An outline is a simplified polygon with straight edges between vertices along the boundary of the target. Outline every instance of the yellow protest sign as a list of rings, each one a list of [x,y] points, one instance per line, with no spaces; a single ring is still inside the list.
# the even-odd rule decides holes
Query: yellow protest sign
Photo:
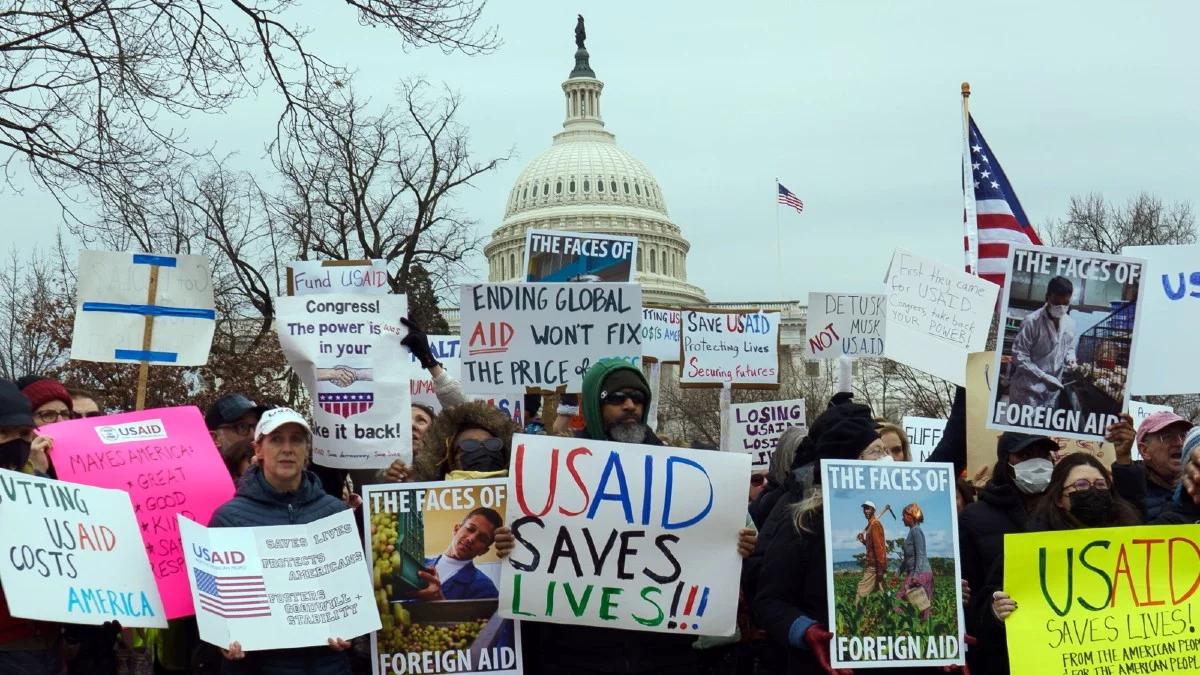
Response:
[[[1200,673],[1200,636],[1195,623],[1200,617],[1200,525],[1093,529],[1005,535],[1004,588],[1019,606],[1006,621],[1008,648],[1012,672],[1027,675],[1122,675],[1128,673]]]

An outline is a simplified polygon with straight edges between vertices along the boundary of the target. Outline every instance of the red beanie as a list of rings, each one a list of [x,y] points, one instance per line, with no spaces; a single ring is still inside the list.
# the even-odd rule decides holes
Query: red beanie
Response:
[[[34,411],[46,403],[55,400],[61,401],[66,405],[68,410],[73,410],[73,401],[66,388],[57,381],[48,378],[34,381],[23,388],[22,392],[29,400]]]

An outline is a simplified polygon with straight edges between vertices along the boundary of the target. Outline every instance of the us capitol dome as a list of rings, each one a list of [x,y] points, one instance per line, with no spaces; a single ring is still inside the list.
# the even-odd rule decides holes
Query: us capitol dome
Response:
[[[503,220],[483,250],[489,265],[488,280],[492,282],[524,281],[524,240],[528,229],[547,229],[630,236],[637,237],[636,280],[643,287],[643,303],[675,306],[708,304],[702,289],[687,282],[686,261],[690,245],[669,216],[661,188],[646,165],[616,144],[614,134],[606,130],[602,117],[601,95],[604,85],[591,69],[581,27],[577,28],[575,66],[563,86],[565,114],[563,130],[554,135],[552,146],[533,159],[523,170],[509,194]]]

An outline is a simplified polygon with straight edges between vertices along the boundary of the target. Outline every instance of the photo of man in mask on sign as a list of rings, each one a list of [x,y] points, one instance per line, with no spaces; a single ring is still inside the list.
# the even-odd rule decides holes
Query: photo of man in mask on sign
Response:
[[[1063,376],[1065,371],[1076,366],[1076,352],[1078,336],[1073,319],[1068,313],[1074,289],[1071,281],[1057,275],[1048,282],[1044,306],[1029,313],[1021,324],[1012,348],[1012,362],[1009,381],[1008,399],[1011,404],[1044,407],[1067,407],[1070,401],[1060,398],[1063,392]]]

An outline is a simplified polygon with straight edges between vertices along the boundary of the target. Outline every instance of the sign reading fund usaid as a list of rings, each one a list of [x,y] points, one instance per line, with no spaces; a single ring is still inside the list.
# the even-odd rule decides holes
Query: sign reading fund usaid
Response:
[[[501,579],[500,614],[510,618],[688,635],[731,635],[735,629],[738,587],[730,581],[730,570],[741,569],[736,545],[739,529],[745,524],[746,486],[749,476],[749,455],[738,453],[710,452],[545,436],[515,435],[510,469],[506,518],[516,542]]]

